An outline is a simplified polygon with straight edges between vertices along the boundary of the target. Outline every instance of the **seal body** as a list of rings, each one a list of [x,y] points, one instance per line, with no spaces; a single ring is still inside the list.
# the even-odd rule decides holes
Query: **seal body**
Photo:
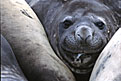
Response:
[[[119,28],[117,32],[116,32],[108,43],[103,50],[97,60],[94,66],[91,76],[89,81],[121,81],[121,70],[120,72],[121,68],[121,39],[118,38],[121,36],[121,28]]]
[[[9,44],[5,38],[1,35],[1,42],[2,40],[1,45],[1,58],[2,56],[1,61],[1,81],[28,81],[25,77],[20,68],[18,64],[14,54]]]
[[[53,51],[47,39],[44,29],[39,20],[33,11],[30,7],[25,1],[26,0],[5,0],[0,3],[2,12],[1,15],[2,19],[0,25],[1,23],[2,34],[7,40],[10,44],[13,50],[17,60],[23,72],[29,81],[68,81],[75,81],[75,79],[72,73],[69,69],[57,56]],[[8,64],[11,65],[13,64]],[[13,9],[10,9],[11,8]]]
[[[111,1],[99,0],[54,0],[28,0],[28,3],[33,9],[39,18],[42,23],[44,27],[51,45],[57,54],[63,61],[72,71],[73,72],[80,75],[81,74],[87,74],[91,72],[97,58],[100,53],[112,36],[120,26],[120,14],[121,14],[119,5],[120,1],[120,0],[115,1],[113,0]],[[117,4],[112,4],[115,3]]]

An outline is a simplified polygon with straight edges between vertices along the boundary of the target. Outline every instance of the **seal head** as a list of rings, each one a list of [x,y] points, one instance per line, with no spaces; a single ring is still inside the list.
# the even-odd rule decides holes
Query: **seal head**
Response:
[[[59,28],[59,32],[58,49],[61,54],[59,55],[69,67],[73,72],[80,74],[85,74],[91,72],[92,69],[98,56],[111,37],[116,28],[114,24],[110,23],[116,21],[112,18],[108,16],[113,16],[112,12],[104,5],[100,4],[96,2],[88,2],[84,1],[84,2],[79,1],[75,1],[68,4],[66,4],[67,9],[65,8],[61,11],[65,11],[64,14],[60,14],[63,15],[64,15],[61,22],[60,22],[58,26]]]

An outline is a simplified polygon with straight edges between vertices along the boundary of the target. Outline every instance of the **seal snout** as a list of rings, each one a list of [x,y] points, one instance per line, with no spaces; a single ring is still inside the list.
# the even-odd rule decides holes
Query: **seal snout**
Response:
[[[93,34],[93,30],[88,26],[80,26],[76,28],[75,32],[75,36],[76,40],[82,43],[87,43],[87,39],[90,40],[92,40]]]

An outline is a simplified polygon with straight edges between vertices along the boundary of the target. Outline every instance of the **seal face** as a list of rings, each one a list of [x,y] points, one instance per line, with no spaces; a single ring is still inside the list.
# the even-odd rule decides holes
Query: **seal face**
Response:
[[[84,73],[84,74],[91,71],[92,68],[97,57],[100,53],[103,48],[107,42],[108,36],[105,36],[108,30],[107,24],[105,22],[102,17],[96,15],[90,12],[86,13],[88,14],[82,14],[85,13],[81,11],[80,13],[83,15],[76,15],[78,17],[74,17],[75,15],[71,16],[67,16],[63,19],[65,20],[61,22],[60,25],[61,28],[60,29],[64,28],[63,33],[60,34],[59,45],[59,49],[61,53],[61,55],[68,64],[69,68],[70,66],[72,70],[73,71],[77,73]],[[59,31],[61,32],[61,30]]]
[[[109,40],[109,35],[110,31],[109,22],[107,17],[109,10],[103,5],[101,5],[97,3],[94,4],[90,2],[77,2],[75,1],[68,5],[70,6],[65,6],[68,8],[64,14],[68,15],[64,17],[62,21],[62,22],[59,23],[59,28],[60,28],[59,32],[61,32],[59,37],[60,37],[59,41],[59,45],[58,45],[61,55],[60,55],[70,68],[73,71],[80,74],[85,74],[91,71],[94,64],[96,60],[96,59],[102,50]],[[84,5],[80,5],[80,3],[82,4],[86,4]],[[110,27],[114,27],[113,25]],[[69,8],[70,7],[72,8]]]
[[[76,73],[81,74],[85,74],[91,72],[92,69],[98,56],[111,37],[114,33],[118,27],[117,22],[117,20],[115,19],[113,11],[107,6],[102,3],[103,2],[98,2],[94,0],[93,1],[85,0],[68,0],[64,2],[58,1],[51,1],[51,3],[49,3],[49,1],[44,0],[46,1],[41,1],[33,6],[32,7],[35,12],[38,16],[45,28],[47,35],[52,46],[57,53],[58,55],[71,70]],[[44,8],[44,9],[42,12],[41,10]],[[40,6],[40,8],[37,7]],[[38,10],[41,9],[40,11]]]

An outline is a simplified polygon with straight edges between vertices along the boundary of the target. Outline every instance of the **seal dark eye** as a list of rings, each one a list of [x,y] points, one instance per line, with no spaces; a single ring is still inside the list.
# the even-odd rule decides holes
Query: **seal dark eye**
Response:
[[[96,22],[95,24],[100,30],[104,29],[105,25],[102,21],[98,21],[100,22]]]
[[[66,29],[72,25],[74,23],[70,20],[66,20],[62,23],[64,24],[64,28]]]

